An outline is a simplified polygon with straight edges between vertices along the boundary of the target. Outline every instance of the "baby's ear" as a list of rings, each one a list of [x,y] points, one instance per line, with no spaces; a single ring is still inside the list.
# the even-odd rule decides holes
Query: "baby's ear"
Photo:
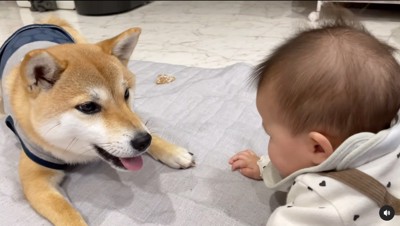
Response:
[[[27,54],[25,56],[21,64],[21,74],[24,75],[29,87],[33,88],[34,87],[40,88],[42,90],[47,90],[53,87],[53,86],[60,77],[61,74],[65,69],[67,65],[66,63],[59,60],[47,51],[42,49],[40,49],[31,51]]]
[[[320,164],[324,161],[332,154],[334,150],[332,145],[329,139],[324,135],[318,132],[310,132],[309,135],[310,139],[313,144],[312,161],[315,165],[319,165]]]
[[[110,54],[115,56],[126,66],[138,41],[141,31],[141,29],[136,27],[137,28],[132,28],[127,30],[116,36],[110,39],[108,39],[98,43],[97,45],[99,45],[105,53]]]

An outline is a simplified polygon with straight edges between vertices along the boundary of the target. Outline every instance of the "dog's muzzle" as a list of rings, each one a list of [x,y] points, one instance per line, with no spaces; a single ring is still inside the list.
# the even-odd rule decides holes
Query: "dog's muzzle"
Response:
[[[97,152],[101,158],[113,166],[119,169],[128,170],[138,170],[142,168],[143,164],[143,160],[141,154],[145,153],[150,145],[152,138],[150,134],[146,132],[142,132],[135,135],[135,138],[130,141],[130,145],[134,148],[136,153],[131,157],[119,157],[111,154],[104,149],[96,145],[94,145]]]

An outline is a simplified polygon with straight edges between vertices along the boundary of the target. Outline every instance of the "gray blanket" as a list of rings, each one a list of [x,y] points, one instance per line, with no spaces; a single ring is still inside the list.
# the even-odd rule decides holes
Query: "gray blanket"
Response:
[[[237,152],[246,148],[251,148],[259,154],[264,154],[268,140],[261,127],[261,121],[255,106],[255,88],[249,85],[249,77],[252,67],[245,64],[237,64],[223,68],[215,69],[197,68],[139,61],[133,61],[128,65],[137,76],[136,109],[151,131],[190,150],[196,157],[196,167],[184,170],[172,169],[146,155],[144,159],[144,167],[138,172],[118,172],[102,161],[74,167],[69,171],[61,187],[75,207],[81,212],[90,225],[112,226],[117,225],[207,225],[265,225],[272,210],[284,200],[284,194],[278,194],[268,190],[262,182],[252,180],[230,170],[228,159]],[[0,150],[0,225],[51,225],[30,208],[22,193],[18,180],[17,167],[20,146],[13,134],[1,122]],[[175,76],[176,80],[172,83],[160,85],[155,84],[156,75],[163,73]]]

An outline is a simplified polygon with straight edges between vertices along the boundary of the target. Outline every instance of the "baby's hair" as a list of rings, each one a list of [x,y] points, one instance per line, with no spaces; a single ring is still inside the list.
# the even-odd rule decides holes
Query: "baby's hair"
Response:
[[[326,7],[321,13],[330,13],[334,16],[325,20],[321,27],[302,31],[295,35],[278,48],[260,64],[254,70],[253,77],[259,89],[269,87],[275,95],[278,109],[284,123],[291,128],[293,134],[310,131],[317,131],[325,134],[340,143],[353,134],[361,132],[371,132],[375,133],[390,126],[391,121],[396,115],[400,107],[400,66],[393,56],[394,48],[380,41],[371,34],[354,18],[349,17],[349,11],[343,8],[329,6],[329,11]]]

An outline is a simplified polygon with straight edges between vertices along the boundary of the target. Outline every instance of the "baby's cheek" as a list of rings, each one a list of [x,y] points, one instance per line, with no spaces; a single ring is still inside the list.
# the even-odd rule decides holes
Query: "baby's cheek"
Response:
[[[287,165],[281,162],[275,163],[271,161],[272,165],[276,168],[282,178],[284,178],[292,173],[290,171],[287,167]]]
[[[282,156],[279,155],[274,148],[270,146],[268,150],[268,155],[273,166],[274,165],[278,170],[280,169],[282,164],[284,160],[283,161]]]
[[[283,155],[279,155],[279,153],[275,153],[274,150],[274,149],[269,149],[269,157],[272,164],[283,178],[291,174],[292,169],[290,168],[292,167],[290,163],[287,162],[288,158],[288,157]]]

